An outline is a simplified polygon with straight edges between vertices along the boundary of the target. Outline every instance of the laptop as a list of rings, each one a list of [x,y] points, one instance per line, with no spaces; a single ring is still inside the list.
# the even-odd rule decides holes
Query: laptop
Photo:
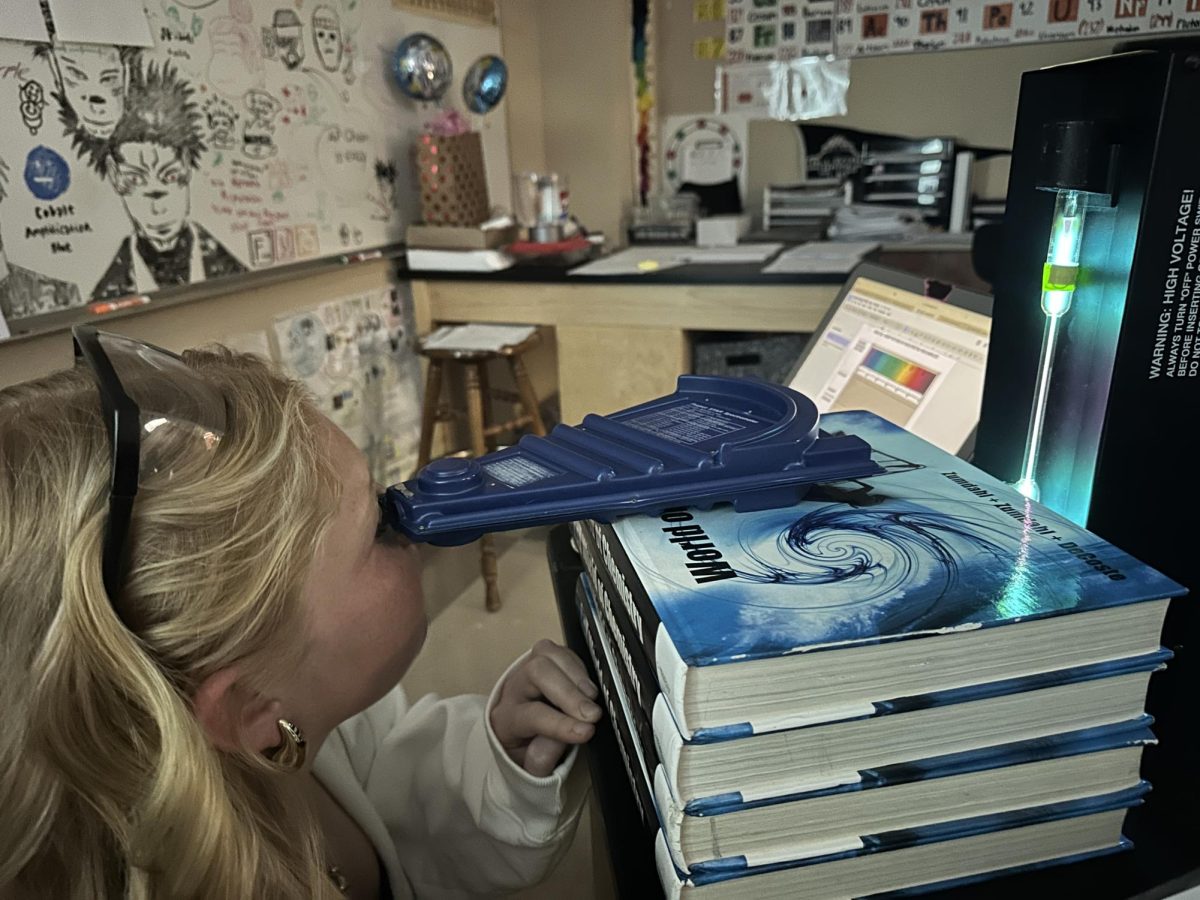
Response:
[[[964,459],[970,458],[981,406],[991,321],[992,297],[865,262],[854,269],[783,384],[810,397],[820,412],[866,409]]]

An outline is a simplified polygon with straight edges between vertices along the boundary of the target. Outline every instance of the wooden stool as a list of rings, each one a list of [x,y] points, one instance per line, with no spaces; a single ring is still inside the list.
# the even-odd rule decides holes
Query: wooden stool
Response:
[[[429,463],[436,424],[459,418],[461,413],[440,401],[446,366],[459,363],[465,371],[467,409],[466,413],[471,447],[447,456],[481,456],[496,449],[496,435],[528,427],[533,433],[545,436],[546,430],[538,408],[538,401],[521,356],[540,339],[536,327],[470,325],[439,329],[421,341],[418,351],[429,360],[417,466],[418,471]],[[487,611],[497,611],[501,604],[497,583],[496,557],[492,536],[486,533],[481,539],[481,569],[485,583]],[[489,387],[487,362],[500,358],[506,359],[518,392],[495,390]],[[490,404],[491,399],[507,400],[519,406],[520,414],[506,421],[489,424],[492,419]]]

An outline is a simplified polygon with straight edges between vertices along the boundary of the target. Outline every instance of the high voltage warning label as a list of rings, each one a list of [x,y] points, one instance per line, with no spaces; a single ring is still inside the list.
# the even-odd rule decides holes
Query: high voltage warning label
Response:
[[[1197,325],[1200,319],[1200,212],[1196,208],[1194,189],[1184,189],[1181,194],[1170,245],[1168,262],[1150,362],[1149,378],[1192,378],[1200,374],[1200,351],[1197,347]]]

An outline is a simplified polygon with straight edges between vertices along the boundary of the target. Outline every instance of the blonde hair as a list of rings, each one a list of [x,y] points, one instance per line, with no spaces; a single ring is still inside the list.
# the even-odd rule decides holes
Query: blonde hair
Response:
[[[287,775],[274,772],[251,753],[219,752],[209,742],[192,712],[190,698],[205,676],[240,661],[264,682],[297,665],[306,626],[299,599],[309,563],[337,505],[338,482],[319,435],[316,413],[301,387],[272,373],[263,362],[219,349],[185,354],[186,362],[225,395],[227,430],[207,467],[174,472],[168,485],[145,480],[133,512],[128,573],[119,598],[123,624],[102,585],[102,546],[108,507],[111,452],[95,381],[86,369],[70,370],[0,391],[0,705],[0,884],[37,897],[75,898],[310,897],[338,896],[325,872],[316,827]]]

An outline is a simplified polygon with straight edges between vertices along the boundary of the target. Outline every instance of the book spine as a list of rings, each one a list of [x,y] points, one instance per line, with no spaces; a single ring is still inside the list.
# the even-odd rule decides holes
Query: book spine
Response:
[[[631,562],[624,552],[620,541],[611,525],[589,520],[583,523],[584,529],[592,538],[598,561],[610,574],[614,589],[630,620],[634,624],[641,643],[653,669],[657,666],[657,640],[661,620]]]
[[[584,527],[576,539],[585,570],[589,576],[594,598],[606,625],[609,642],[626,671],[625,683],[630,688],[629,695],[647,716],[651,716],[660,689],[651,660],[647,656],[636,622],[630,618],[619,587],[611,572],[603,563],[593,534]]]
[[[634,564],[614,526],[589,520],[585,524],[593,539],[599,561],[611,576],[615,591],[636,629],[650,665],[657,677],[660,692],[668,702],[678,729],[685,738],[692,738],[697,730],[684,705],[690,668],[680,655],[651,600],[644,583],[638,575]],[[673,523],[663,530],[673,532],[692,527]],[[702,562],[708,579],[711,562]],[[676,510],[675,514],[691,517],[690,513]]]
[[[660,824],[655,805],[642,768],[648,763],[640,755],[617,692],[614,674],[609,666],[601,641],[599,625],[588,606],[583,588],[576,591],[576,604],[586,643],[593,662],[599,684],[634,798],[644,824],[651,833],[659,828]]]
[[[628,668],[629,659],[614,647],[613,625],[604,612],[603,589],[586,573],[582,576],[593,605],[596,634],[601,646],[613,660],[609,672],[619,696],[628,701],[628,710],[624,718],[649,775],[661,762],[655,730],[662,730],[668,737],[666,744],[670,745],[671,739],[679,740],[678,731],[671,718],[664,699],[657,692],[653,678],[648,683],[651,693],[649,702],[644,709],[637,701],[637,675]],[[656,719],[655,708],[661,711]]]

